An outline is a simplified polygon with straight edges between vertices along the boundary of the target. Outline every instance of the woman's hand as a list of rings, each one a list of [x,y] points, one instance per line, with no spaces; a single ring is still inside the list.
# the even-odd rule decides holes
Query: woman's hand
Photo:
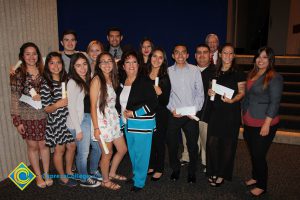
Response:
[[[128,110],[124,110],[123,114],[126,119],[129,118],[133,118],[134,117],[133,112],[134,111]]]
[[[94,129],[94,136],[96,140],[100,141],[100,136],[101,132],[100,132],[99,128],[95,128],[97,129]]]
[[[211,89],[208,90],[208,95],[211,96],[215,96],[216,93]]]
[[[267,136],[269,133],[270,126],[267,124],[265,122],[261,128],[260,133],[261,136]]]
[[[21,135],[25,134],[25,129],[23,125],[24,124],[20,124],[17,128],[17,130]]]
[[[41,101],[41,96],[38,94],[37,94],[31,98],[35,101]]]
[[[224,92],[224,94],[221,98],[221,99],[223,102],[231,104],[235,102],[233,101],[235,100],[227,98],[225,94]]]
[[[158,86],[154,86],[154,87],[156,94],[157,96],[158,94],[158,96],[162,94],[162,91],[160,87]]]
[[[59,100],[55,103],[57,108],[66,107],[68,104],[68,98],[63,98],[65,99],[61,99]]]
[[[81,141],[83,138],[83,133],[82,132],[78,132],[80,133],[76,134],[76,139],[77,141]]]

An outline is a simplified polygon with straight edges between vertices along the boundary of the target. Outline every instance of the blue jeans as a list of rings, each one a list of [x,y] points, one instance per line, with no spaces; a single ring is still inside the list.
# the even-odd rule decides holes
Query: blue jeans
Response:
[[[83,120],[80,126],[83,134],[83,137],[81,141],[76,141],[77,150],[76,161],[76,166],[79,174],[88,175],[87,168],[87,159],[89,154],[90,146],[91,144],[90,159],[90,173],[94,173],[97,171],[100,158],[101,154],[101,150],[99,144],[91,139],[91,117],[89,113],[85,113],[84,116]],[[72,134],[75,139],[76,137],[76,133],[75,129],[69,129]],[[86,177],[88,177],[89,176],[84,176],[86,181]]]

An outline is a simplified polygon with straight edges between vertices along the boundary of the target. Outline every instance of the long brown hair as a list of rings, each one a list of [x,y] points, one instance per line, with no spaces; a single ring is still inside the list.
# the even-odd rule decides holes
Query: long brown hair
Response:
[[[85,94],[89,94],[89,88],[91,77],[91,69],[90,64],[87,57],[82,53],[76,53],[74,54],[73,54],[71,59],[70,62],[69,74],[69,79],[73,79],[78,87],[80,87],[81,91],[84,90]],[[76,62],[80,59],[84,59],[86,62],[88,66],[88,68],[87,72],[85,76],[85,80],[82,79],[77,73],[75,69],[75,66]]]
[[[98,76],[101,84],[100,92],[99,107],[100,113],[101,111],[104,115],[105,108],[107,104],[107,99],[108,95],[107,90],[107,85],[105,77],[100,67],[100,59],[105,55],[109,56],[112,61],[113,67],[112,72],[111,70],[110,76],[114,90],[116,90],[118,86],[118,71],[117,66],[112,55],[110,53],[106,52],[101,52],[103,53],[99,54],[96,60],[95,71],[95,76]]]
[[[260,48],[257,53],[254,57],[253,62],[254,67],[253,68],[249,73],[248,76],[248,80],[252,79],[258,72],[259,70],[258,66],[256,64],[256,60],[260,55],[263,51],[265,51],[267,56],[268,56],[269,64],[266,70],[265,75],[263,82],[263,89],[266,89],[268,85],[271,80],[275,75],[274,64],[275,66],[275,55],[273,49],[269,47],[265,46]]]
[[[24,57],[25,50],[29,47],[33,47],[35,49],[38,56],[38,60],[37,61],[36,66],[38,69],[40,76],[42,75],[44,70],[44,66],[41,54],[39,49],[36,44],[35,44],[31,42],[26,42],[28,43],[25,43],[21,46],[19,54],[19,60],[23,61],[22,62],[22,63],[19,70],[20,70],[20,74],[21,76],[22,82],[24,82],[26,78],[27,67],[25,62]]]

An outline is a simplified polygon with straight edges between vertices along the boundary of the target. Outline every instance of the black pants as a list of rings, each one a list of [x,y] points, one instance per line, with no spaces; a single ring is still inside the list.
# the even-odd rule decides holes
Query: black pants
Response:
[[[171,113],[169,116],[167,134],[167,144],[169,153],[169,157],[170,165],[174,172],[180,170],[180,162],[178,158],[179,136],[177,135],[181,133],[181,131],[179,130],[183,129],[187,142],[187,146],[190,160],[188,168],[188,173],[192,175],[195,174],[196,170],[198,154],[198,147],[197,143],[199,135],[199,126],[197,121],[189,119],[189,118],[185,116],[180,118],[175,118]]]
[[[156,130],[153,134],[152,139],[151,154],[150,158],[149,169],[154,169],[155,172],[158,172],[163,173],[164,169],[165,155],[166,134],[168,121],[169,111],[165,108],[159,110],[156,114]]]
[[[250,153],[252,164],[252,178],[257,181],[257,187],[261,189],[266,190],[267,188],[268,168],[266,158],[267,153],[276,133],[277,129],[277,125],[271,126],[269,130],[269,134],[266,136],[262,136],[259,134],[261,129],[261,127],[252,127],[244,125],[244,138],[247,144]]]

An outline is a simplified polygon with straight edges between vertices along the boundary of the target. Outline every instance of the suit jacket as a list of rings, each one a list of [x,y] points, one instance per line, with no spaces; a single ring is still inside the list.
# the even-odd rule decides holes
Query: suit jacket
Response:
[[[211,111],[211,102],[208,97],[208,91],[210,83],[210,81],[214,78],[216,71],[216,66],[211,64],[205,69],[205,70],[201,72],[202,79],[204,91],[204,96],[205,98],[203,106],[199,114],[200,118],[200,120],[205,122],[208,123],[210,111]]]
[[[260,77],[253,83],[252,87],[248,91],[246,88],[246,93],[244,98],[242,102],[242,110],[244,114],[245,114],[247,110],[248,110],[251,116],[256,119],[264,119],[267,117],[275,118],[278,114],[283,87],[283,79],[281,75],[277,73],[276,73],[272,80],[269,83],[269,84],[266,89],[263,89],[263,82],[265,75],[265,74]]]

